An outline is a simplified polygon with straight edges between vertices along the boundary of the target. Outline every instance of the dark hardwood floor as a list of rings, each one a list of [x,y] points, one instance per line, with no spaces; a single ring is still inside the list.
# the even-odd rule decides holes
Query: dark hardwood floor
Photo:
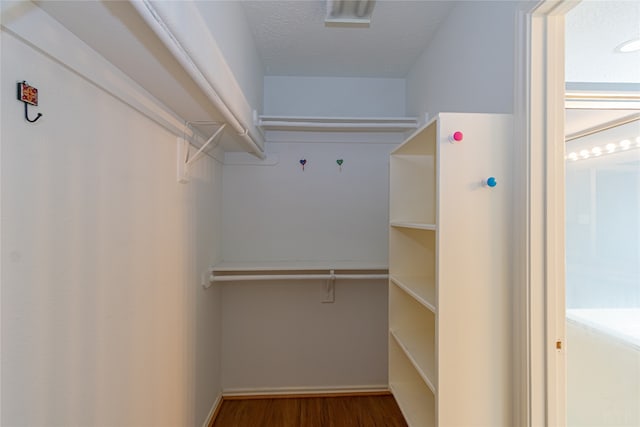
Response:
[[[392,395],[379,395],[376,396],[306,397],[298,398],[275,398],[236,400],[224,400],[214,423],[212,427],[406,427],[407,425]]]

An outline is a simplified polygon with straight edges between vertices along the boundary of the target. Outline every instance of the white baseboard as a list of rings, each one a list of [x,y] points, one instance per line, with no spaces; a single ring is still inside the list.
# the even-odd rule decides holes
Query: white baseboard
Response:
[[[287,387],[265,388],[232,388],[223,390],[222,395],[226,398],[251,397],[260,396],[277,396],[330,395],[351,395],[377,393],[389,393],[389,387],[386,383],[380,385],[346,386],[310,387]]]
[[[222,405],[223,397],[222,393],[219,393],[215,400],[207,417],[204,422],[203,427],[207,427],[211,426],[218,411],[221,405]]]

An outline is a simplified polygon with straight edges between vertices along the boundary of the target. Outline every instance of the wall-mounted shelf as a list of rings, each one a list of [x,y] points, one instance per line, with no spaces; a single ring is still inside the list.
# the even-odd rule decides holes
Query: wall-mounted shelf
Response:
[[[418,118],[410,117],[318,117],[272,116],[263,115],[255,118],[256,125],[263,133],[267,142],[284,142],[335,143],[398,144],[405,140],[407,134],[415,130],[418,126]]]
[[[211,280],[215,282],[281,280],[367,280],[388,279],[388,267],[384,264],[342,261],[333,262],[323,261],[283,261],[279,262],[222,262],[212,267],[212,275]]]
[[[304,131],[327,132],[347,132],[351,131],[362,132],[402,132],[415,130],[418,126],[418,120],[414,117],[396,117],[392,118],[376,117],[305,117],[283,116],[268,116],[264,115],[259,117],[258,126],[265,131]]]
[[[407,228],[412,229],[416,229],[429,230],[436,231],[436,225],[427,223],[409,222],[397,221],[393,221],[389,223],[391,227]]]

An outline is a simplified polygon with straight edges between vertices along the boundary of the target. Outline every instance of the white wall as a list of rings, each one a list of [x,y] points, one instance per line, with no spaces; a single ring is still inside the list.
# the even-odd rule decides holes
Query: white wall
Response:
[[[344,143],[344,136],[326,134],[312,143],[308,134],[295,133],[285,141],[267,143],[268,161],[261,165],[250,165],[231,162],[224,164],[223,257],[226,261],[276,261],[287,260],[310,261],[362,261],[387,265],[388,197],[388,157],[395,144],[383,143]],[[385,280],[336,282],[335,303],[321,304],[323,283],[318,281],[230,283],[223,285],[223,388],[226,392],[379,388],[387,385],[387,284]],[[403,79],[384,79],[265,77],[265,114],[302,116],[309,115],[338,116],[403,116],[405,105],[405,83]],[[344,160],[342,172],[336,162],[337,158]],[[304,172],[299,162],[302,158],[307,160]]]
[[[336,281],[335,303],[321,303],[323,282],[319,281],[293,281],[276,283],[256,282],[236,282],[223,285],[223,323],[224,327],[223,346],[223,388],[226,393],[294,392],[299,391],[313,392],[333,390],[383,389],[387,388],[387,281],[353,281]]]
[[[388,155],[394,145],[382,144],[299,143],[269,143],[267,147],[271,159],[279,159],[273,166],[224,165],[223,256],[226,261],[278,261],[282,260],[365,261],[387,265],[388,189]],[[301,282],[265,282],[231,283],[223,286],[223,387],[225,391],[254,390],[349,388],[368,386],[385,386],[387,382],[387,285],[385,281],[351,281],[336,283],[336,303],[321,304],[323,282],[318,281]],[[344,160],[342,173],[335,161],[340,158]],[[308,160],[303,172],[299,160],[303,158]]]
[[[264,79],[264,114],[271,115],[343,117],[392,117],[405,116],[406,79],[376,78],[305,77],[267,76]]]
[[[2,29],[2,114],[1,118],[2,188],[2,426],[79,426],[96,425],[129,426],[177,426],[202,425],[220,390],[220,291],[214,288],[206,291],[200,286],[200,276],[220,254],[221,166],[208,157],[198,162],[188,186],[176,184],[176,137],[47,55]],[[43,13],[24,2],[16,15],[3,15],[3,26],[9,18],[23,21],[33,34],[64,41],[66,53],[75,58],[91,58],[94,53],[53,21],[42,26]],[[39,89],[40,105],[31,111],[45,114],[34,125],[24,121],[22,104],[15,99],[16,82],[25,79]],[[117,81],[120,75],[115,68],[99,68]]]
[[[253,39],[253,35],[244,15],[240,1],[201,1],[195,3],[202,17],[207,24],[218,46],[222,52],[235,78],[242,89],[248,102],[256,109],[260,110],[263,98],[263,67]]]
[[[388,185],[388,155],[394,145],[384,144],[279,143],[269,143],[269,154],[278,160],[278,164],[271,166],[224,165],[224,207],[223,256],[226,261],[341,260],[378,262],[385,264],[387,259]],[[335,161],[343,158],[342,173]],[[299,162],[302,158],[307,160],[304,172]]]
[[[458,4],[441,24],[435,35],[409,72],[407,78],[407,114],[421,117],[427,111],[430,117],[440,112],[464,112],[508,113],[513,111],[515,16],[519,1],[463,1]]]

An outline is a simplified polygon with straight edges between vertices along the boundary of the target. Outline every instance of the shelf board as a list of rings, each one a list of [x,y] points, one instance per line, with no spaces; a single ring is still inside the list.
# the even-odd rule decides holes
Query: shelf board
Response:
[[[437,120],[436,116],[424,125],[419,128],[394,150],[391,153],[391,155],[430,155],[435,156],[436,150]]]
[[[418,123],[417,118],[413,117],[313,117],[291,116],[269,116],[263,115],[259,117],[259,126],[265,131],[270,130],[301,131],[324,131],[328,132],[345,131],[374,132],[402,132],[414,130],[418,127]]]
[[[430,373],[426,371],[427,368],[420,365],[416,359],[424,359],[425,357],[419,352],[418,347],[410,347],[406,344],[406,340],[401,337],[398,331],[390,330],[389,332],[395,341],[402,350],[424,382],[434,395],[437,393],[435,384],[432,379],[434,376],[433,372]]]
[[[390,226],[395,227],[415,229],[429,230],[436,231],[438,227],[434,224],[418,222],[395,221],[390,222]]]
[[[226,261],[217,264],[212,268],[214,273],[219,272],[244,272],[267,271],[287,271],[289,272],[298,271],[333,270],[338,271],[379,271],[388,269],[388,265],[384,263],[357,261],[281,261],[227,262]]]
[[[337,261],[333,262],[325,261],[282,261],[280,262],[222,262],[211,268],[212,275],[210,280],[216,282],[259,281],[288,280],[341,280],[345,279],[354,280],[388,280],[388,269],[386,264],[362,262]]]
[[[435,284],[429,283],[427,279],[421,278],[413,278],[390,276],[390,279],[394,285],[398,287],[426,308],[435,314],[437,314],[435,288]]]
[[[410,390],[406,390],[391,383],[390,382],[389,388],[397,403],[409,427],[430,427],[419,424],[413,419],[416,417],[414,408],[419,408],[425,405],[420,395],[415,393]]]
[[[394,339],[390,339],[390,354],[389,387],[397,402],[399,407],[405,418],[409,427],[431,427],[436,425],[436,396],[432,389],[429,388],[415,370],[410,361]]]

